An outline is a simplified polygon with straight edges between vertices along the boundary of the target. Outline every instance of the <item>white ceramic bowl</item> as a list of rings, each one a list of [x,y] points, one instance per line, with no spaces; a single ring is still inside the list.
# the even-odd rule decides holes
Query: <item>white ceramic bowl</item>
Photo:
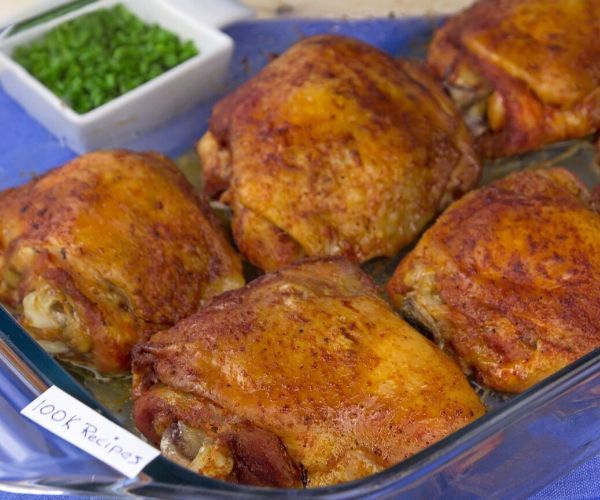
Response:
[[[32,116],[41,123],[69,147],[79,153],[102,148],[118,147],[180,113],[190,106],[206,99],[216,93],[226,73],[233,51],[233,40],[213,27],[202,24],[179,10],[167,0],[101,0],[83,8],[8,38],[0,43],[0,82],[6,91]],[[199,54],[140,86],[84,114],[79,114],[69,107],[10,57],[15,47],[28,44],[63,22],[96,10],[119,4],[123,4],[138,17],[148,23],[156,23],[179,36],[183,40],[192,40],[198,49]]]

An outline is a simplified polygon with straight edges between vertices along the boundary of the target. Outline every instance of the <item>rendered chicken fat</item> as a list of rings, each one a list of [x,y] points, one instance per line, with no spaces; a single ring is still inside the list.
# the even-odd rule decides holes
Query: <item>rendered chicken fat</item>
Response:
[[[144,154],[121,151],[108,151],[85,155],[23,186],[0,193],[0,300],[15,310],[21,322],[44,347],[63,358],[92,366],[107,374],[128,370],[131,348],[134,343],[194,312],[204,299],[243,284],[240,259],[230,247],[213,217],[206,201],[198,197],[182,176],[166,158],[156,154]]]
[[[203,474],[246,484],[283,487],[320,486],[361,478],[396,464],[482,415],[485,409],[457,365],[438,348],[399,318],[379,296],[373,283],[357,267],[342,259],[322,259],[304,262],[257,279],[244,288],[221,295],[197,313],[135,348],[133,358],[134,420],[139,430],[174,460]]]
[[[359,263],[378,256],[392,256],[413,240],[427,223],[444,207],[476,184],[480,171],[467,130],[451,101],[436,84],[432,77],[417,63],[397,60],[358,40],[331,35],[308,38],[296,44],[250,80],[215,106],[208,131],[198,144],[208,195],[218,196],[233,209],[232,228],[238,247],[252,263],[265,270],[274,270],[306,256],[342,255]]]

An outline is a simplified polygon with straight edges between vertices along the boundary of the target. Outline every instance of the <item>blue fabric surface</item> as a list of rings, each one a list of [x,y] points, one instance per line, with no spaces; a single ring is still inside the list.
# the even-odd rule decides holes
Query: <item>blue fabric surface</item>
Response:
[[[416,36],[430,21],[416,22],[400,33],[393,22],[374,20],[333,23],[329,21],[300,23],[284,25],[264,24],[259,22],[239,24],[228,29],[228,33],[237,41],[249,41],[258,48],[245,57],[244,64],[239,64],[239,58],[235,58],[227,91],[258,70],[270,58],[272,48],[286,47],[301,37],[322,32],[332,32],[348,34],[361,38],[395,55],[418,52],[423,46],[423,37]],[[0,88],[0,189],[26,181],[34,170],[39,173],[63,163],[73,157],[73,153],[64,147],[48,132],[30,118]],[[188,110],[185,114],[135,142],[129,142],[123,145],[136,149],[156,149],[171,155],[176,155],[192,146],[194,141],[204,132],[212,103],[207,103]],[[531,498],[535,499],[562,498],[585,499],[600,498],[600,456],[579,466],[564,477],[543,489]],[[0,493],[0,498],[29,498],[30,496]],[[31,496],[37,499],[47,496]]]
[[[559,479],[531,497],[531,500],[560,499],[595,499],[600,498],[600,456],[596,456],[573,470],[568,474]]]

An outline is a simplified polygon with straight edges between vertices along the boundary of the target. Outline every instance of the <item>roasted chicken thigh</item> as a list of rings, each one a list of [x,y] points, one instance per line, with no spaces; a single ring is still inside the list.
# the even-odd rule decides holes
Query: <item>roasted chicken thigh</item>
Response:
[[[449,352],[458,358],[466,371],[473,372],[479,381],[495,390],[514,393],[520,392],[585,354],[600,346],[600,216],[592,207],[589,193],[572,174],[562,168],[515,173],[467,195],[451,206],[425,234],[414,249],[401,263],[388,285],[389,296],[404,312],[426,326]]]
[[[447,21],[435,35],[429,50],[428,61],[462,109],[473,132],[477,135],[482,154],[487,157],[502,157],[538,148],[550,142],[585,136],[600,128],[600,0],[480,0],[470,8]]]
[[[85,155],[20,187],[6,191],[0,195],[0,300],[14,309],[23,325],[49,350],[71,360],[90,365],[105,373],[126,371],[129,367],[130,351],[134,343],[194,312],[203,299],[243,284],[240,261],[223,236],[205,201],[201,200],[169,160],[158,154],[145,154],[122,151],[108,151]]]
[[[221,295],[197,313],[135,348],[133,358],[134,419],[139,429],[169,457],[205,475],[248,484],[286,487],[321,486],[359,478],[392,466],[483,414],[484,408],[457,365],[439,349],[392,312],[389,306],[379,297],[372,281],[354,265],[339,257],[304,262],[257,279],[244,288]]]
[[[198,144],[208,194],[218,196],[233,209],[233,233],[239,248],[252,263],[265,270],[273,270],[305,256],[342,255],[359,262],[378,256],[390,256],[412,241],[437,212],[472,187],[478,180],[480,168],[473,152],[470,136],[451,102],[428,74],[415,63],[393,59],[375,48],[353,39],[330,35],[308,38],[298,43],[270,64],[255,77],[217,104],[213,112],[209,130]]]

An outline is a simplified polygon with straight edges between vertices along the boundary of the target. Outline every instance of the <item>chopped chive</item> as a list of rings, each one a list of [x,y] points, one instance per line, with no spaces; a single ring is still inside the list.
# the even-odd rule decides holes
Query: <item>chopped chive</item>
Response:
[[[110,9],[101,9],[67,22],[50,31],[43,37],[26,46],[16,47],[12,58],[22,66],[77,112],[85,113],[152,79],[198,54],[198,50],[192,41],[181,41],[177,36],[155,24],[148,26],[122,5],[118,4]]]

